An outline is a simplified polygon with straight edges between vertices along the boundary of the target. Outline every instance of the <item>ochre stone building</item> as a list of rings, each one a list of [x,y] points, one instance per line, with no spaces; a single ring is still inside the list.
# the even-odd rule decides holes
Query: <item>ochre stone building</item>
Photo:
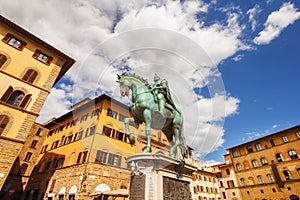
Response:
[[[54,84],[62,77],[75,61],[71,58],[27,31],[0,15],[0,107],[0,188],[3,188],[3,185],[8,176],[14,162],[19,154],[35,120],[38,116],[41,108],[46,98]],[[31,154],[28,154],[25,160],[17,161],[21,165],[30,161]]]
[[[130,126],[130,131],[137,137],[137,143],[134,145],[130,144],[128,139],[125,134],[124,117],[131,117],[130,108],[104,94],[92,100],[86,99],[74,105],[71,111],[49,122],[43,126],[48,129],[46,138],[40,151],[38,160],[28,182],[24,196],[25,199],[40,199],[44,197],[48,199],[93,199],[98,197],[101,193],[107,191],[113,192],[124,190],[128,195],[128,190],[130,179],[130,172],[126,162],[127,157],[136,153],[140,153],[145,145],[144,137],[145,131],[142,125],[138,130],[135,126]],[[168,154],[168,149],[167,141],[163,134],[153,131],[152,139],[153,143],[152,152]]]
[[[266,136],[231,148],[229,149],[229,153],[235,172],[238,185],[236,186],[241,192],[242,199],[252,200],[259,199],[286,199],[299,200],[300,192],[300,162],[299,158],[300,148],[300,125],[299,125]]]

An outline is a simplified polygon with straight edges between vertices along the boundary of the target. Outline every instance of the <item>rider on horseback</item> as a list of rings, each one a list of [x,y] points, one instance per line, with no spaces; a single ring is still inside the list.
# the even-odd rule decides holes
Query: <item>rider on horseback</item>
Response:
[[[171,107],[172,108],[178,111],[172,99],[169,89],[168,83],[166,79],[162,79],[156,74],[155,73],[154,80],[154,84],[150,86],[153,91],[155,99],[158,103],[158,110],[160,114],[165,118],[164,111],[166,103],[170,105]]]

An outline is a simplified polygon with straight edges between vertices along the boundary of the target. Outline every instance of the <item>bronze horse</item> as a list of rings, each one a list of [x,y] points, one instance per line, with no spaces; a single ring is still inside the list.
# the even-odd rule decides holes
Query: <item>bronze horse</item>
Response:
[[[181,112],[176,109],[169,106],[165,106],[164,112],[167,117],[163,118],[163,120],[155,115],[158,110],[158,104],[156,100],[152,89],[147,81],[141,77],[131,73],[126,72],[118,76],[118,81],[120,89],[121,96],[128,96],[130,95],[129,91],[131,90],[131,109],[134,119],[126,118],[125,123],[126,134],[129,139],[131,143],[135,144],[135,137],[130,133],[129,128],[129,123],[132,122],[136,123],[138,125],[145,122],[146,133],[147,141],[147,145],[143,152],[147,153],[151,152],[151,128],[162,130],[162,131],[166,136],[171,145],[170,152],[170,157],[175,159],[179,159],[178,150],[181,155],[182,159],[186,156],[187,148],[184,136],[182,132],[183,124],[183,120]]]

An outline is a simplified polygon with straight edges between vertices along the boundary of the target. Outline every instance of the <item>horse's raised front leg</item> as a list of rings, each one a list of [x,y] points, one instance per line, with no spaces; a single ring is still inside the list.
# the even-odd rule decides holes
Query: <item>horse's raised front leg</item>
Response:
[[[134,135],[130,133],[129,126],[130,123],[135,123],[134,120],[133,120],[130,118],[125,118],[124,120],[125,126],[126,136],[129,138],[130,144],[135,144],[135,139]]]
[[[145,109],[143,113],[144,114],[144,118],[146,127],[146,133],[147,141],[147,145],[145,149],[144,148],[143,153],[147,153],[151,152],[151,111],[149,109]]]

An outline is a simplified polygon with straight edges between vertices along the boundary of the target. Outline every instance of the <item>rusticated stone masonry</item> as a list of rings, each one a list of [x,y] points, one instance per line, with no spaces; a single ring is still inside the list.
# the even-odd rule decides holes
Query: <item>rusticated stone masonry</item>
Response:
[[[0,138],[0,158],[1,156],[0,165],[0,189],[1,189],[4,183],[6,178],[8,175],[12,165],[13,164],[23,145],[23,143],[19,143],[5,138]]]

